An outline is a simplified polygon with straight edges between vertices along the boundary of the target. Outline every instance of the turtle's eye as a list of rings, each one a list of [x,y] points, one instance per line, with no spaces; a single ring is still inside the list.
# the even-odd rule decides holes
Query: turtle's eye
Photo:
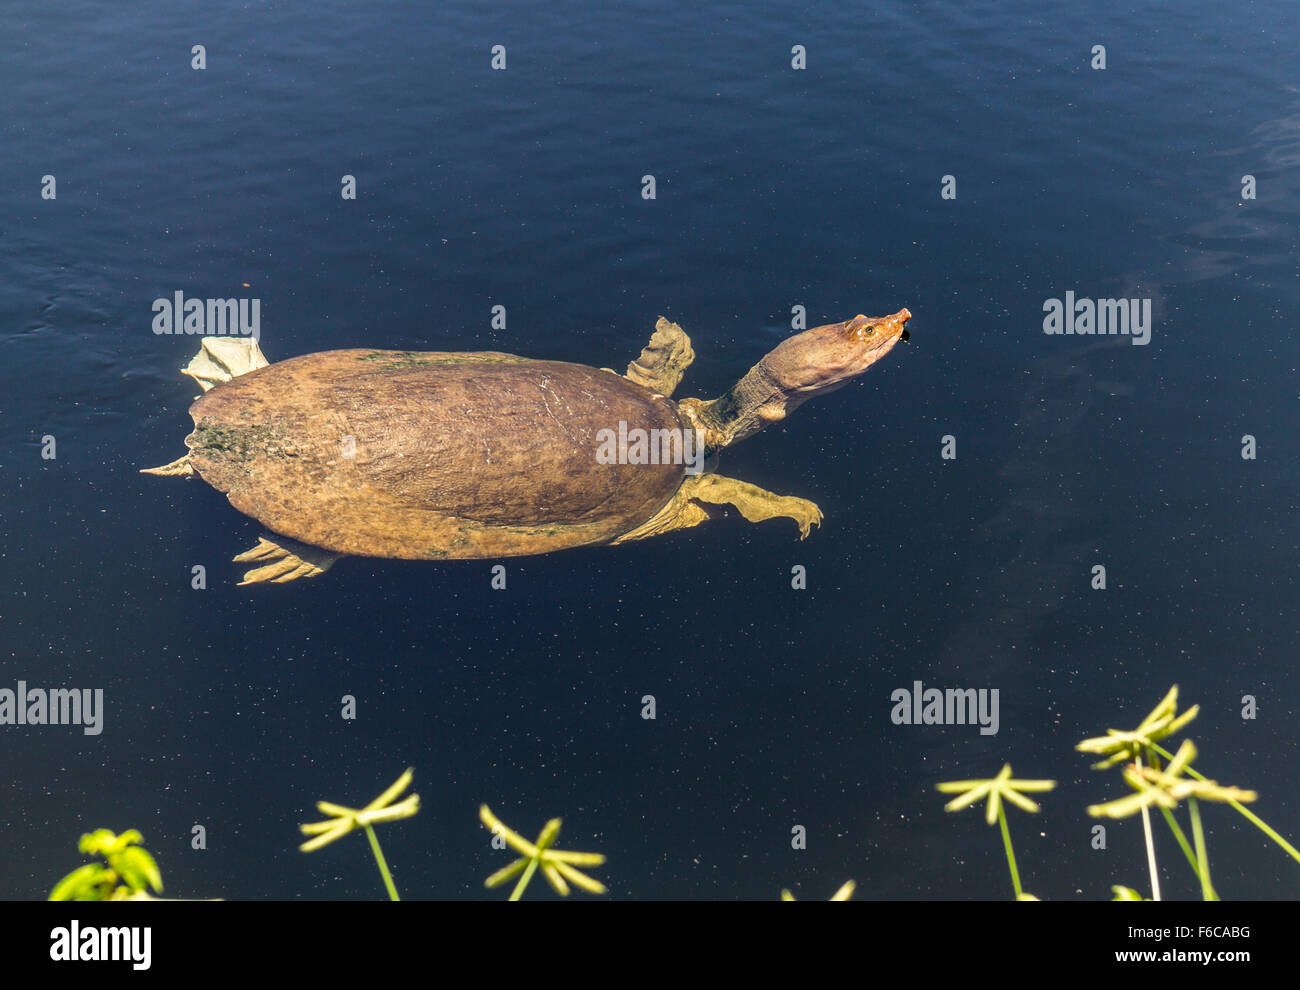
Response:
[[[858,339],[862,339],[873,334],[875,329],[874,326],[868,325],[864,327],[859,327],[856,332]]]

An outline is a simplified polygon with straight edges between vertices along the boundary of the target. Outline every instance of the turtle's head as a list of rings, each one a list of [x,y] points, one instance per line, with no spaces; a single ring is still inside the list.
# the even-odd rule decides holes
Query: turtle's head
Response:
[[[694,425],[705,430],[708,449],[719,450],[758,431],[765,426],[778,421],[811,397],[842,387],[890,352],[899,340],[908,340],[906,325],[912,314],[905,308],[890,316],[875,319],[860,315],[841,323],[820,326],[788,338],[770,352],[724,395],[712,401],[682,400],[678,407]]]
[[[798,402],[817,394],[835,389],[861,374],[883,357],[901,340],[906,341],[909,336],[906,325],[912,314],[905,308],[890,316],[874,318],[859,315],[845,322],[816,327],[786,340],[764,358],[762,364],[781,390]]]

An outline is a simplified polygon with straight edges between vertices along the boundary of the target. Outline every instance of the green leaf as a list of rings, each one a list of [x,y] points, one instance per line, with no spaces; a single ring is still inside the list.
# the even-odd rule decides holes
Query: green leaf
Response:
[[[485,882],[485,887],[492,888],[499,886],[523,872],[530,860],[522,857],[491,875]]]
[[[49,901],[100,900],[100,885],[106,883],[110,888],[115,878],[114,874],[100,863],[91,863],[83,866],[71,872],[56,885],[49,897]]]
[[[112,849],[117,840],[116,836],[112,831],[105,829],[100,829],[82,835],[78,845],[79,851],[85,854],[99,855]]]
[[[140,846],[131,846],[110,857],[110,861],[121,877],[134,893],[150,887],[156,892],[161,892],[162,884],[160,872],[152,855]]]

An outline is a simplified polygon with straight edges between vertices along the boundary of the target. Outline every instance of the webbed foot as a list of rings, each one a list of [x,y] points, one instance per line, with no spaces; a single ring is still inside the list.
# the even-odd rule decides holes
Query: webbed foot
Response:
[[[703,502],[734,505],[749,522],[759,522],[775,518],[789,518],[797,523],[801,540],[807,538],[813,525],[821,525],[823,513],[815,503],[798,497],[778,495],[747,483],[715,474],[708,474],[692,479],[695,483],[689,492],[690,498]]]
[[[204,337],[201,341],[200,351],[181,372],[195,379],[205,392],[217,385],[262,367],[266,367],[269,363],[261,351],[257,341],[252,338]]]
[[[628,365],[625,377],[655,393],[666,397],[671,395],[695,357],[689,336],[678,325],[660,317],[650,341],[642,351],[639,357]]]
[[[263,582],[282,583],[304,577],[316,577],[328,570],[342,555],[323,550],[283,537],[270,538],[265,536],[260,538],[257,546],[233,558],[234,562],[261,561],[265,565],[246,572],[240,586]]]
[[[777,495],[751,484],[715,474],[706,474],[687,478],[669,503],[647,522],[610,542],[615,545],[694,526],[722,515],[720,505],[733,505],[749,522],[759,522],[775,518],[790,518],[798,524],[801,540],[809,535],[812,525],[821,525],[823,514],[815,503],[798,497]]]

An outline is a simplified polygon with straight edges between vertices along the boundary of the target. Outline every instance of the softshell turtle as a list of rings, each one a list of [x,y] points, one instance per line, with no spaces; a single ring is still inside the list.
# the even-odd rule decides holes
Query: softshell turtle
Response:
[[[253,339],[208,337],[185,371],[205,390],[189,409],[196,428],[186,439],[189,454],[151,474],[199,476],[274,533],[234,560],[260,562],[241,584],[319,575],[343,555],[414,559],[491,558],[544,553],[584,545],[614,545],[700,524],[730,503],[749,521],[790,517],[804,538],[823,516],[814,502],[776,494],[715,473],[718,452],[788,414],[810,397],[845,385],[907,337],[908,309],[883,318],[858,317],[805,331],[783,341],[722,396],[711,401],[669,398],[694,357],[689,338],[677,325],[660,318],[650,342],[622,376],[608,369],[487,352],[418,352],[358,349],[317,352],[270,365]]]

